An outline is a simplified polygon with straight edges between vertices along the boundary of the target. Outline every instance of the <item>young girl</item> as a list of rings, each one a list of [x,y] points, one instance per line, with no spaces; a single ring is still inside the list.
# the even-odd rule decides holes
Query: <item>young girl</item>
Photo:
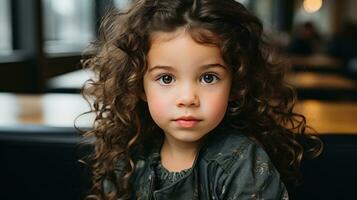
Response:
[[[136,0],[130,9],[124,12],[113,11],[103,20],[98,41],[95,45],[96,50],[94,55],[84,61],[83,65],[97,73],[98,79],[92,82],[84,91],[86,98],[94,98],[93,111],[97,115],[93,129],[85,135],[95,137],[95,151],[91,159],[93,172],[93,187],[89,199],[243,199],[288,199],[288,194],[284,184],[297,179],[299,175],[299,165],[305,149],[296,140],[297,134],[304,134],[306,125],[304,116],[294,113],[295,93],[283,80],[285,68],[273,62],[262,36],[262,26],[258,19],[237,2],[232,0]]]

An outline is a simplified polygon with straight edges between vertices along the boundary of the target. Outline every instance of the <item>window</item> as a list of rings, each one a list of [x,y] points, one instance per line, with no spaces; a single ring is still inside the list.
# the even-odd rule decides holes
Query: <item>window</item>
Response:
[[[52,77],[78,69],[83,50],[95,39],[101,17],[105,13],[108,8],[113,6],[113,0],[0,0],[0,91],[5,92],[37,93],[45,91],[47,86],[46,82]]]
[[[81,52],[88,44],[91,41],[95,38],[95,15],[94,0],[43,0],[44,32],[45,41],[44,46],[45,52],[50,54],[54,53]]]
[[[0,25],[1,29],[0,34],[0,55],[8,54],[11,53],[12,49],[12,36],[11,38],[12,31],[11,27],[10,6],[10,1],[8,0],[0,0]]]

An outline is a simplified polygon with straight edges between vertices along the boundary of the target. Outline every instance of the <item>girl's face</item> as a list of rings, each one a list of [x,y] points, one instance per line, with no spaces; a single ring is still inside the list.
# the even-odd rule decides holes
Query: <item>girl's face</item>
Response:
[[[144,88],[145,94],[144,98],[147,102],[151,116],[156,123],[165,133],[166,138],[177,143],[194,143],[199,142],[201,138],[216,127],[222,120],[225,114],[227,107],[229,98],[231,83],[231,75],[229,69],[225,65],[218,47],[203,45],[195,42],[190,35],[181,30],[171,33],[157,33],[152,40],[151,47],[147,56],[148,69],[144,77]]]

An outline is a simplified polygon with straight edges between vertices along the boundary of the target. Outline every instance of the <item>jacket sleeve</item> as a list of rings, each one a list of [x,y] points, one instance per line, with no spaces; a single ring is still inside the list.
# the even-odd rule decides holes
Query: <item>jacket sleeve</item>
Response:
[[[106,194],[108,194],[114,191],[116,187],[114,183],[110,180],[108,178],[104,178],[102,185],[103,189],[103,192]],[[119,160],[114,166],[114,171],[116,179],[119,179],[122,175],[123,177],[123,173],[125,165],[125,164],[124,160]]]
[[[251,199],[258,200],[262,199],[267,200],[288,200],[288,193],[282,181],[281,181],[279,173],[274,166],[266,152],[259,145],[255,144],[248,145],[246,149],[239,154],[235,154],[235,156],[230,158],[232,162],[230,169],[226,171],[226,175],[221,177],[220,192],[220,199],[229,200],[245,200]]]

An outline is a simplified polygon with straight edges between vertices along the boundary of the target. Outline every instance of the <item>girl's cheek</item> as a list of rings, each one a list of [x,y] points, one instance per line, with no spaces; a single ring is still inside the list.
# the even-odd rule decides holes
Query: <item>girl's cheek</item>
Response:
[[[222,117],[225,114],[228,103],[228,98],[211,98],[209,104],[213,106],[211,108],[212,115],[217,117],[218,118]]]
[[[151,91],[151,92],[147,97],[147,101],[149,106],[149,110],[152,117],[156,123],[164,118],[167,114],[169,110],[168,105],[168,98],[161,92],[155,92]]]
[[[204,111],[204,112],[211,116],[213,119],[217,120],[224,117],[228,104],[229,96],[229,92],[228,92],[225,90],[220,90],[222,91],[217,91],[213,92],[214,94],[213,96],[212,93],[209,95],[204,97],[203,100],[205,101],[204,105],[206,105],[204,109],[207,111]]]

